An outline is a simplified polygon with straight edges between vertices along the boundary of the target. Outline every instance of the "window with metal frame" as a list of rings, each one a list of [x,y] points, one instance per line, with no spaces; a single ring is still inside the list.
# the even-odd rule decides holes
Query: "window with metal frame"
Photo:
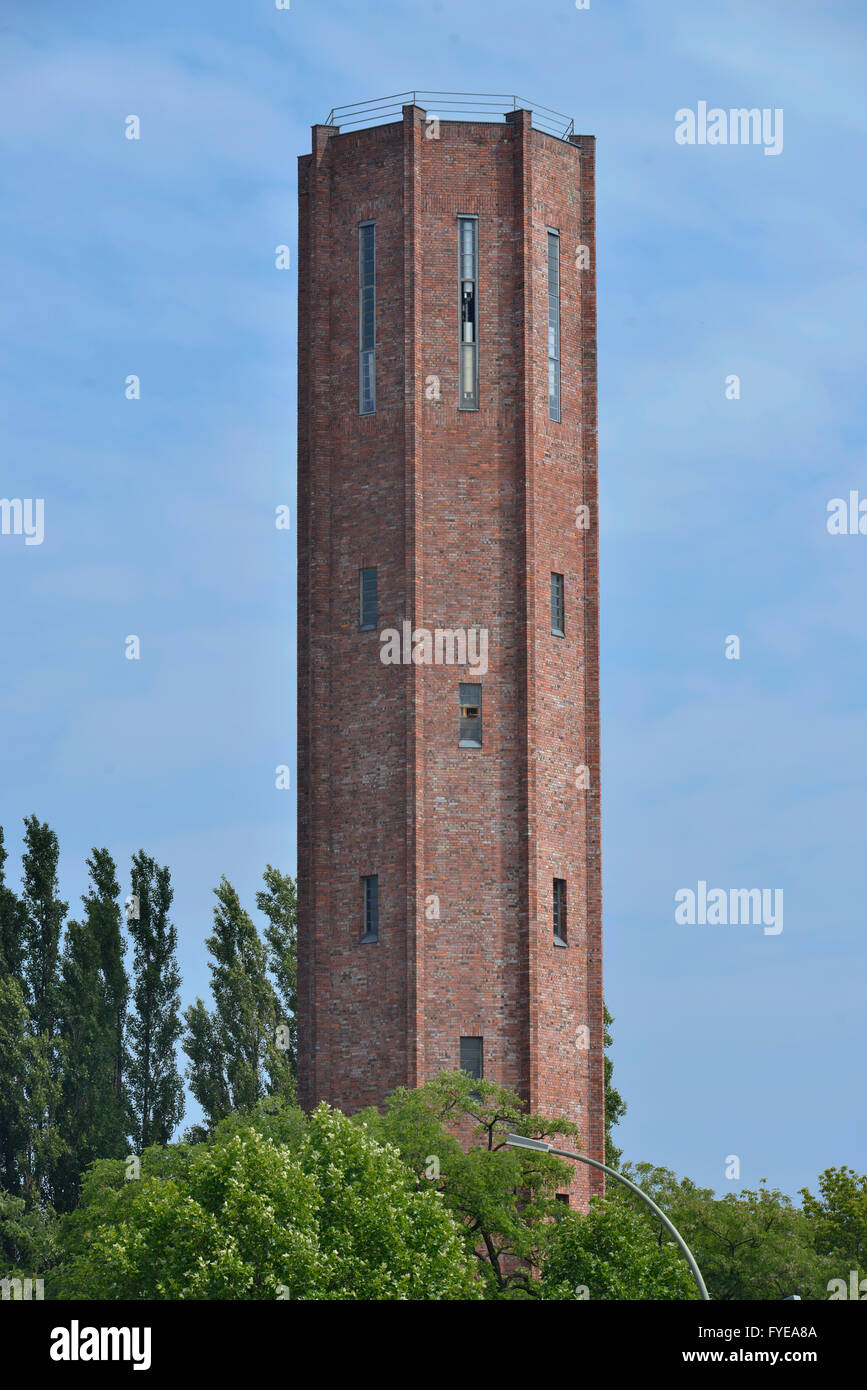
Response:
[[[566,945],[568,941],[567,904],[567,887],[565,879],[553,878],[553,933],[555,944]]]
[[[483,1037],[460,1037],[460,1070],[467,1073],[474,1079],[483,1079]]]
[[[560,365],[560,240],[559,233],[549,230],[547,237],[548,281],[548,394],[549,418],[554,421],[561,421]]]
[[[479,404],[478,381],[478,218],[474,217],[458,217],[459,303],[459,408],[477,410]]]
[[[481,685],[459,684],[459,695],[460,718],[459,725],[459,746],[466,748],[482,746],[482,717],[481,698],[482,690]]]
[[[378,875],[370,875],[362,877],[363,893],[363,927],[362,942],[378,941],[379,912]]]
[[[551,629],[553,634],[565,637],[565,596],[564,575],[552,572],[551,577]]]
[[[370,222],[359,224],[359,413],[363,415],[374,413],[376,408],[375,353],[375,316],[376,312],[375,291],[375,224]]]
[[[368,630],[375,629],[378,619],[378,580],[377,567],[366,567],[359,570],[360,579],[359,588],[359,630]]]

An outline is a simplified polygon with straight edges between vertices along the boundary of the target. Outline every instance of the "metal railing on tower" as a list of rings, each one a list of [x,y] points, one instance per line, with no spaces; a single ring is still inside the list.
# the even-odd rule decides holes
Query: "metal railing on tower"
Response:
[[[535,104],[515,95],[429,91],[410,91],[332,108],[324,124],[338,126],[342,129],[376,124],[400,118],[403,105],[420,105],[429,116],[443,119],[495,121],[504,119],[506,112],[524,109],[531,111],[533,126],[557,139],[566,140],[574,133],[574,120],[549,108]]]

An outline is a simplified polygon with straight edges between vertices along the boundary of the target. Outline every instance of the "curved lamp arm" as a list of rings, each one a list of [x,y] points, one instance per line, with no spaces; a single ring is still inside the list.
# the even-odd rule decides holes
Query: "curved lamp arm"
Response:
[[[708,1292],[696,1261],[690,1249],[672,1222],[650,1197],[637,1185],[607,1165],[584,1155],[559,1149],[544,1141],[537,1140],[514,1134],[508,1134],[505,1139],[506,1146],[529,1149],[550,1153],[560,1157],[587,1164],[603,1171],[614,1178],[640,1197],[651,1209],[671,1234],[686,1258],[703,1300],[710,1301]]]

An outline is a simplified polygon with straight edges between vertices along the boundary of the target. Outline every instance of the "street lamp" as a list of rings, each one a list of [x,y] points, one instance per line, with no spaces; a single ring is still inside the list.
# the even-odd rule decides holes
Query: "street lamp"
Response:
[[[665,1214],[640,1187],[609,1166],[581,1154],[559,1149],[543,1140],[538,1140],[514,1134],[508,1134],[505,1139],[506,1146],[545,1152],[567,1159],[585,1163],[603,1171],[620,1182],[641,1198],[651,1209],[672,1235],[687,1260],[703,1300],[709,1301],[709,1295],[696,1261],[690,1249],[671,1221]]]

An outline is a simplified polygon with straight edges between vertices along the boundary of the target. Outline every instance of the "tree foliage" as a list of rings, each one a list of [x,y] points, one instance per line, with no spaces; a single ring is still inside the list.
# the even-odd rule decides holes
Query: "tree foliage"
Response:
[[[535,1297],[539,1292],[535,1274],[552,1222],[563,1209],[555,1196],[572,1182],[572,1164],[547,1153],[505,1148],[505,1137],[509,1131],[535,1138],[559,1137],[575,1141],[578,1126],[566,1119],[528,1113],[516,1092],[460,1072],[443,1073],[416,1090],[400,1087],[386,1099],[384,1113],[367,1109],[357,1117],[373,1134],[396,1147],[416,1177],[419,1187],[440,1192],[446,1207],[459,1219],[467,1251],[477,1261],[489,1297]]]
[[[624,1166],[624,1173],[638,1183],[669,1216],[692,1249],[713,1300],[781,1299],[797,1292],[803,1298],[827,1298],[827,1279],[832,1276],[829,1261],[817,1250],[808,1216],[779,1191],[768,1189],[763,1180],[757,1190],[747,1189],[718,1198],[712,1189],[701,1188],[688,1179],[678,1180],[672,1171],[645,1163]],[[661,1231],[661,1225],[649,1211],[646,1219]]]
[[[3,1266],[0,1277],[39,1278],[52,1266],[56,1258],[57,1218],[51,1207],[28,1207],[25,1200],[0,1189],[0,1258]]]
[[[30,1010],[33,1032],[50,1037],[54,1036],[59,992],[59,950],[61,934],[68,905],[59,898],[58,872],[59,848],[57,836],[46,823],[40,823],[35,815],[25,818],[25,849],[23,857],[23,892],[25,957],[24,970],[27,989],[26,1001]]]
[[[180,973],[176,962],[177,933],[168,916],[173,896],[169,871],[141,850],[133,856],[131,882],[133,903],[127,926],[133,943],[133,979],[128,1027],[125,1069],[129,1107],[129,1131],[137,1153],[155,1143],[167,1143],[184,1113],[183,1085],[177,1068],[175,1047],[182,1030],[180,1018]]]
[[[636,1208],[614,1191],[603,1199],[593,1197],[588,1214],[565,1212],[552,1232],[542,1263],[542,1282],[545,1298],[585,1300],[687,1300],[700,1298],[694,1278],[682,1254],[667,1232],[662,1240]]]
[[[283,874],[268,863],[263,876],[265,887],[256,894],[257,908],[268,918],[264,933],[267,944],[269,963],[278,1002],[281,1024],[288,1029],[287,1058],[292,1076],[297,1076],[297,900],[296,883],[289,874]]]
[[[818,1178],[820,1197],[816,1198],[805,1188],[800,1191],[804,1211],[817,1248],[835,1264],[835,1278],[847,1277],[849,1271],[856,1269],[859,1281],[867,1276],[867,1175],[858,1175],[854,1169],[844,1166],[827,1168]]]
[[[24,1035],[29,1032],[29,1015],[25,1004],[22,973],[25,955],[25,908],[17,894],[5,883],[5,864],[7,857],[2,826],[0,829],[0,1188],[15,1194],[20,1188],[18,1156],[26,1141],[27,1120],[24,1102]]]
[[[384,1300],[473,1298],[477,1291],[457,1226],[434,1191],[420,1191],[395,1151],[323,1104],[308,1121],[271,1100],[256,1113],[232,1117],[204,1141],[145,1150],[139,1179],[127,1180],[123,1162],[99,1162],[86,1177],[80,1209],[63,1219],[59,1237],[60,1264],[46,1290],[50,1297],[97,1299],[267,1299]]]
[[[8,855],[5,848],[3,827],[0,827],[0,977],[7,976],[17,977],[21,974],[25,956],[25,907],[16,893],[5,884],[5,865]]]
[[[265,1094],[280,1095],[287,1100],[294,1100],[295,1088],[290,1050],[280,1048],[278,1028],[286,1026],[277,995],[267,973],[268,951],[230,882],[224,877],[215,892],[214,933],[205,941],[212,958],[210,966],[214,1007],[210,1012],[200,998],[184,1013],[187,1030],[183,1046],[191,1061],[187,1072],[193,1093],[202,1107],[209,1130],[233,1111],[250,1111]]]
[[[40,1203],[51,1205],[50,1177],[64,1151],[64,1143],[54,1123],[60,1101],[61,1080],[55,1066],[56,1050],[49,1034],[33,1034],[20,982],[10,976],[0,977],[0,1113],[3,1123],[2,1139],[5,1162],[3,1187],[10,1196],[22,1199],[28,1211]]]
[[[605,1123],[605,1161],[608,1166],[618,1170],[623,1151],[615,1145],[612,1136],[612,1130],[626,1114],[627,1105],[613,1083],[613,1062],[609,1049],[614,1045],[611,1030],[614,1020],[606,1005],[603,1005],[604,1013],[604,1077],[605,1092],[604,1101]]]
[[[83,922],[69,921],[64,944],[58,1009],[64,1056],[58,1127],[66,1145],[54,1172],[54,1202],[59,1210],[70,1210],[77,1201],[82,1171],[99,1157],[119,1157],[126,1152],[126,1119],[120,1077],[126,992],[118,885],[115,866],[108,851],[95,849],[87,862],[91,877],[91,889],[82,899],[85,910]]]

